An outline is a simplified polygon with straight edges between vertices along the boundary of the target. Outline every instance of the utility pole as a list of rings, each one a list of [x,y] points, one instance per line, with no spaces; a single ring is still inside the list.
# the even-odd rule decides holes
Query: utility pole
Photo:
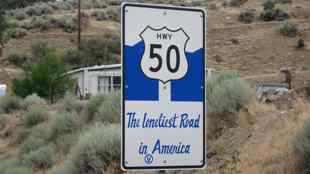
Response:
[[[81,45],[81,0],[78,0],[78,51],[80,51]]]

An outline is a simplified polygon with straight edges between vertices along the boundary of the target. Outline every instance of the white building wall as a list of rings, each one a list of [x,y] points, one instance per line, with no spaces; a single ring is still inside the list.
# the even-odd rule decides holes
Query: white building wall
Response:
[[[101,77],[111,77],[116,76],[121,77],[121,67],[108,68],[96,67],[92,67],[88,68],[85,68],[83,69],[70,72],[69,71],[69,76],[70,74],[71,78],[77,81],[80,88],[81,93],[84,97],[87,94],[95,95],[99,93],[98,88],[98,78]]]

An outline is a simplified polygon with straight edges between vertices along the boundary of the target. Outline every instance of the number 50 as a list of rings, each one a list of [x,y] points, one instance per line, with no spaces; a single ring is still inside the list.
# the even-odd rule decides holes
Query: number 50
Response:
[[[168,69],[171,73],[176,73],[178,70],[180,66],[180,52],[178,47],[174,45],[172,45],[168,47],[166,55],[166,62]],[[163,64],[163,60],[161,55],[157,53],[155,53],[155,49],[162,49],[162,45],[158,44],[151,44],[150,47],[150,58],[153,59],[157,59],[158,63],[157,66],[148,68],[153,72],[157,72],[161,69]],[[172,67],[171,62],[171,55],[172,51],[174,51],[176,56],[176,62],[174,67]]]

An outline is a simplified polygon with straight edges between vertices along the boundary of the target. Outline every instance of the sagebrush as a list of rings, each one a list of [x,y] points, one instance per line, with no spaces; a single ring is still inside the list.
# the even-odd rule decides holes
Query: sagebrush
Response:
[[[47,115],[48,113],[46,108],[41,106],[33,105],[35,106],[32,106],[26,114],[25,117],[24,122],[25,120],[25,124],[27,127],[31,127],[36,125],[42,122],[47,119]]]
[[[101,125],[99,126],[94,126],[88,131],[80,137],[80,139],[76,145],[72,150],[69,155],[68,160],[64,164],[64,165],[54,170],[53,174],[61,174],[65,173],[70,174],[81,174],[85,173],[92,174],[102,174],[113,161],[120,161],[120,127],[117,125]]]
[[[40,147],[39,149],[32,151],[31,151],[23,157],[23,162],[27,165],[35,169],[46,169],[52,167],[55,161],[55,151],[53,147],[49,146],[44,146],[46,147]]]
[[[251,90],[248,84],[244,80],[240,79],[236,73],[232,72],[226,72],[219,74],[212,78],[207,81],[207,86],[208,112],[219,113],[226,113],[224,112],[233,113],[238,112],[241,108],[249,102],[251,98]]]
[[[22,101],[23,103],[22,99],[16,96],[4,96],[6,97],[1,97],[0,100],[0,110],[1,110],[6,113],[9,113],[22,109]]]
[[[49,139],[51,140],[55,140],[58,137],[62,135],[68,134],[74,132],[74,130],[76,130],[78,125],[77,124],[77,115],[73,113],[65,112],[61,113],[57,113],[57,116],[56,114],[55,119],[51,124]]]
[[[100,121],[104,123],[118,123],[120,122],[121,100],[121,96],[119,91],[112,91],[110,94],[106,95],[106,98],[102,103],[99,108],[97,114],[96,112],[95,119],[96,121]]]

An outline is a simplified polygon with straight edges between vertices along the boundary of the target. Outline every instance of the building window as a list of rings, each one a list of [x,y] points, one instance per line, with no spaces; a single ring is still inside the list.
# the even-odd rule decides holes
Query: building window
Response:
[[[109,77],[98,77],[98,92],[101,93],[107,93],[111,91],[112,84],[111,82],[111,78]]]
[[[121,88],[121,77],[117,76],[114,76],[113,79],[113,89],[116,90],[120,90]]]
[[[101,93],[105,94],[111,92],[111,90],[120,90],[121,86],[121,77],[119,76],[104,76],[102,77],[98,77],[98,92]]]

